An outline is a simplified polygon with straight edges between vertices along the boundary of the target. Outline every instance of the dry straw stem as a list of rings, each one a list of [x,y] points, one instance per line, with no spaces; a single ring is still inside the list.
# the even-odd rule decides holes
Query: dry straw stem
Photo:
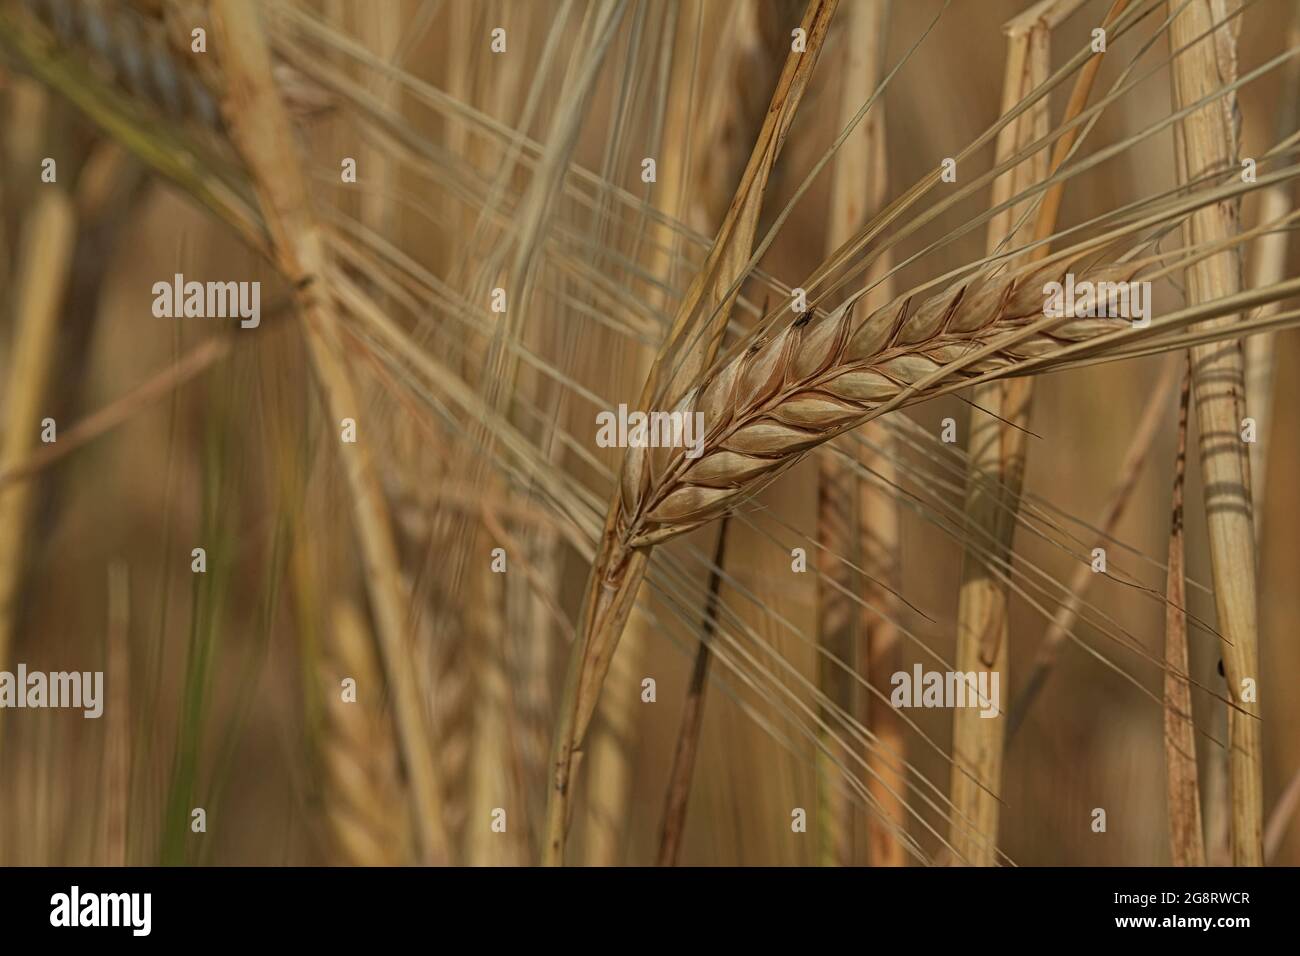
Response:
[[[636,730],[637,708],[643,706],[637,689],[645,670],[643,664],[653,632],[652,622],[640,600],[630,615],[619,649],[612,662],[609,679],[612,686],[620,688],[620,692],[604,695],[589,740],[591,774],[585,810],[584,863],[589,866],[618,866],[624,862],[625,842],[635,790]]]
[[[1241,421],[1246,417],[1242,350],[1238,339],[1192,348],[1193,377],[1216,606],[1229,694],[1237,707],[1229,712],[1233,860],[1236,865],[1262,865],[1262,776],[1259,707],[1257,700],[1243,700],[1243,680],[1259,681],[1256,588],[1256,556],[1247,447],[1240,439]],[[1236,81],[1236,36],[1240,17],[1212,29],[1238,6],[1230,0],[1171,0],[1170,44],[1174,50],[1189,46],[1172,64],[1174,103],[1179,110]],[[1183,183],[1237,168],[1236,93],[1230,93],[1189,114],[1180,124],[1182,149],[1176,163]],[[1205,303],[1237,293],[1241,287],[1240,258],[1234,247],[1190,265],[1185,276],[1189,303]],[[1229,239],[1238,232],[1239,203],[1228,200],[1195,211],[1183,226],[1185,247]],[[1240,317],[1229,314],[1195,327],[1217,329],[1233,325]]]
[[[327,650],[321,668],[321,686],[325,707],[326,726],[321,738],[326,819],[339,862],[358,866],[392,866],[410,863],[407,816],[398,770],[398,754],[389,718],[380,705],[384,698],[384,682],[365,620],[352,602],[338,599],[331,608]],[[355,681],[355,701],[344,700],[342,683],[347,677]]]
[[[1204,866],[1205,858],[1196,757],[1196,735],[1193,721],[1190,683],[1184,675],[1188,673],[1188,649],[1184,549],[1184,485],[1186,465],[1187,423],[1191,381],[1189,364],[1181,392],[1168,560],[1164,662],[1164,733],[1171,860],[1177,866]]]
[[[1025,464],[1025,438],[1032,397],[1032,378],[977,386],[973,396],[974,407],[988,411],[991,416],[972,421],[968,467],[966,510],[968,523],[994,544],[992,553],[968,548],[964,556],[958,611],[956,665],[959,672],[986,670],[1001,672],[1004,683],[1009,659],[1008,588],[993,567],[1009,566]],[[1006,744],[1004,715],[983,720],[974,709],[957,709],[953,718],[952,799],[959,813],[954,818],[952,844],[971,863],[990,866],[995,859],[1003,752]],[[1008,114],[1048,82],[1051,30],[1081,6],[1076,0],[1044,0],[1007,24],[1009,40],[1002,114]],[[999,206],[1061,169],[1081,129],[1076,125],[1055,141],[1050,166],[1042,150],[994,181],[993,204]],[[995,164],[1000,165],[1047,135],[1049,123],[1046,97],[999,132]],[[1047,239],[1053,234],[1063,194],[1063,182],[1056,182],[1043,194],[1031,236],[1038,244],[1027,258],[1040,259],[1048,253]],[[1030,211],[1027,203],[1013,204],[989,221],[988,249],[1018,244],[1016,223]],[[1102,60],[1097,53],[1086,61],[1077,77],[1063,119],[1063,126],[1082,114]],[[1125,11],[1129,0],[1115,0],[1102,23],[1109,29]]]
[[[14,302],[16,329],[4,398],[5,426],[0,441],[0,475],[24,463],[38,444],[55,362],[59,320],[76,239],[76,216],[72,200],[60,186],[46,185],[30,207],[20,237],[20,258],[14,278],[17,287]],[[7,667],[16,621],[18,593],[26,566],[29,526],[35,486],[31,481],[18,480],[0,485],[0,669]]]
[[[828,703],[843,713],[854,712],[854,682],[846,666],[866,670],[868,678],[888,689],[888,674],[896,670],[895,583],[898,514],[893,496],[870,481],[858,481],[858,470],[840,456],[829,451],[819,457],[817,529],[818,549],[817,635],[825,652],[819,656],[819,686]],[[830,254],[852,239],[886,203],[888,190],[883,99],[876,99],[857,130],[841,144],[832,170],[826,246]],[[869,695],[865,720],[879,746],[868,749],[867,784],[877,812],[869,815],[867,835],[870,860],[874,865],[903,865],[906,851],[894,835],[904,825],[903,742],[898,715],[876,695]],[[889,0],[862,0],[845,8],[838,130],[847,127],[883,81]],[[849,761],[845,746],[830,729],[831,713],[824,703],[817,750],[819,859],[823,865],[851,865],[854,861],[854,800],[839,778]],[[866,443],[856,445],[859,466],[889,488],[895,480],[891,433],[881,425],[867,425]],[[892,298],[891,257],[887,250],[873,261],[867,280],[872,289],[867,303],[879,304]],[[861,605],[854,601],[854,563],[866,571]]]
[[[810,0],[801,25],[807,36],[806,51],[789,55],[738,189],[704,265],[685,296],[643,388],[641,405],[648,408],[659,394],[678,394],[708,366],[720,347],[740,279],[749,259],[766,184],[822,48],[838,0]],[[616,492],[609,508],[597,558],[592,569],[584,599],[579,641],[574,648],[558,717],[553,749],[554,772],[548,804],[543,861],[551,865],[563,864],[573,766],[598,701],[603,682],[646,569],[648,549],[629,547],[623,534],[625,497]],[[631,454],[624,460],[624,471],[633,461]]]
[[[505,662],[505,640],[510,632],[504,612],[506,576],[496,574],[484,565],[471,569],[471,580],[467,582],[472,604],[464,612],[468,650],[474,671],[473,712],[473,739],[467,777],[468,819],[465,834],[465,858],[470,865],[517,865],[523,862],[522,851],[529,828],[518,783],[518,729]],[[507,832],[494,832],[488,824],[493,807],[507,810]],[[475,554],[487,554],[490,546],[475,548]],[[509,554],[522,553],[510,548]]]
[[[327,283],[329,270],[322,238],[313,219],[287,114],[272,81],[269,52],[253,6],[248,0],[220,0],[212,6],[214,31],[227,88],[221,105],[235,143],[248,166],[259,196],[276,261],[295,289],[312,361],[332,422],[357,415],[360,409],[344,358]],[[352,497],[355,527],[362,547],[367,584],[391,692],[404,764],[409,778],[421,861],[436,862],[447,860],[447,846],[441,819],[439,790],[415,679],[408,663],[412,656],[406,629],[406,600],[401,587],[396,549],[386,504],[365,442],[343,448],[342,463]]]
[[[1273,425],[1273,386],[1276,361],[1276,332],[1249,337],[1245,344],[1246,404],[1257,423],[1256,443],[1251,453],[1252,494],[1257,539],[1261,537],[1265,513],[1264,495]],[[1290,229],[1277,228],[1257,238],[1252,248],[1251,288],[1261,288],[1282,280],[1286,275]],[[1291,58],[1280,79],[1282,95],[1277,112],[1277,137],[1280,142],[1286,140],[1300,120],[1300,58]],[[1259,201],[1259,223],[1281,221],[1293,208],[1294,181],[1286,180],[1273,184],[1263,191]],[[1293,8],[1287,46],[1292,49],[1300,45],[1300,9]],[[1282,306],[1280,302],[1262,307],[1261,316],[1276,314]]]
[[[730,197],[748,159],[751,146],[762,125],[770,91],[780,73],[791,46],[791,28],[799,23],[806,4],[801,0],[768,0],[759,4],[749,0],[728,0],[725,7],[716,0],[696,0],[681,7],[679,23],[695,24],[699,8],[705,16],[699,21],[703,30],[678,31],[695,48],[685,63],[699,62],[698,92],[694,106],[688,101],[683,108],[697,114],[692,123],[679,125],[693,127],[695,143],[691,151],[691,199],[677,219],[706,234],[712,233],[725,214]]]
[[[994,570],[1009,563],[1024,465],[1025,443],[1033,379],[1026,378],[1007,382],[989,382],[974,389],[972,408],[986,410],[987,416],[971,417],[965,511],[970,539],[993,541],[992,551],[968,547],[963,555],[958,607],[955,665],[958,672],[994,671],[1008,681],[1007,587]],[[995,863],[1005,717],[983,718],[977,709],[957,708],[953,713],[951,795],[954,811],[949,839],[958,858],[973,865],[991,865]],[[1049,75],[1050,28],[1036,16],[1009,24],[1002,109],[1004,117],[1042,85]],[[1001,165],[1047,133],[1049,122],[1046,97],[1001,129],[996,144],[995,165]],[[1047,176],[1047,155],[1041,150],[994,181],[991,205],[1000,206]],[[1028,201],[1005,208],[989,221],[986,248],[991,255],[1005,245],[1018,246],[1017,225],[1028,210]]]
[[[646,273],[668,280],[647,290],[657,313],[672,311],[682,240],[674,226],[680,222],[696,222],[704,231],[716,229],[717,219],[706,222],[707,212],[702,202],[688,202],[687,182],[696,183],[694,192],[706,195],[712,190],[698,188],[701,176],[706,183],[738,171],[748,157],[747,144],[730,135],[736,122],[735,96],[709,98],[710,108],[693,122],[665,122],[657,150],[660,160],[650,200],[666,217],[650,222]],[[621,859],[620,837],[625,826],[633,772],[630,739],[640,695],[629,692],[603,695],[590,741],[591,783],[587,798],[586,860],[589,865],[616,865]],[[735,70],[754,39],[759,18],[757,6],[745,3],[708,11],[703,0],[690,0],[666,15],[665,29],[671,38],[672,58],[663,112],[664,118],[691,116],[697,99],[705,12],[728,14],[725,47],[716,58],[719,70]],[[653,632],[642,596],[630,614],[612,662],[609,679],[618,687],[634,687]],[[644,384],[653,364],[654,352],[631,344],[635,350],[625,380]],[[703,168],[697,176],[690,175],[693,154],[699,154]],[[757,86],[752,77],[744,77],[752,87]]]

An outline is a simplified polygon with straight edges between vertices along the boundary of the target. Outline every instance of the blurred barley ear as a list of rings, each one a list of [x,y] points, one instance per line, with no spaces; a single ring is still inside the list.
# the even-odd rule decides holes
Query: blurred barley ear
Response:
[[[360,408],[347,366],[330,292],[330,272],[325,245],[313,219],[288,116],[271,79],[270,58],[255,8],[246,0],[220,0],[213,6],[215,31],[220,44],[226,89],[221,108],[256,186],[279,267],[296,288],[311,359],[333,423],[357,414]],[[416,681],[408,666],[407,604],[402,593],[394,534],[383,493],[364,441],[341,450],[341,459],[352,497],[354,525],[364,553],[367,583],[393,697],[399,738],[415,804],[416,830],[423,858],[436,862],[448,859],[448,845],[442,819],[439,787]]]
[[[321,686],[325,712],[325,728],[321,736],[325,813],[337,862],[361,866],[389,866],[411,864],[409,811],[398,772],[398,752],[390,716],[381,703],[386,699],[384,680],[369,629],[359,609],[349,600],[336,600],[331,607],[326,652],[322,661]],[[354,701],[345,699],[343,681],[353,680]]]

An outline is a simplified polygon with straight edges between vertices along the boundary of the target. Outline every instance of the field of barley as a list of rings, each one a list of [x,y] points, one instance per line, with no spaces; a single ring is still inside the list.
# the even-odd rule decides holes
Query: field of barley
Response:
[[[1289,237],[1300,214],[1300,2],[1268,0],[0,0],[0,865],[1189,866],[1300,865],[1300,518],[1300,253]]]

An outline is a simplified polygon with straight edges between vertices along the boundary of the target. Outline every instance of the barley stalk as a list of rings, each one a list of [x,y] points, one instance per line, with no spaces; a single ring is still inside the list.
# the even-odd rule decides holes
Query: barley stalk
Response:
[[[683,248],[678,223],[690,222],[705,230],[715,227],[700,204],[688,202],[687,184],[699,184],[691,172],[693,162],[704,159],[703,175],[731,163],[736,143],[726,141],[725,123],[732,118],[729,110],[714,116],[698,113],[702,66],[701,43],[711,22],[726,35],[712,61],[722,83],[736,66],[738,52],[752,37],[753,23],[738,6],[691,0],[664,8],[662,23],[661,85],[652,102],[656,138],[647,142],[645,152],[657,158],[657,180],[647,189],[649,201],[662,216],[653,218],[634,248],[646,250],[646,273],[663,280],[663,284],[647,283],[645,300],[654,314],[672,314]],[[584,848],[586,865],[611,866],[625,862],[630,817],[634,814],[636,761],[638,756],[638,719],[644,707],[639,690],[655,641],[655,627],[643,597],[631,610],[616,654],[611,659],[608,680],[614,691],[603,696],[591,732]],[[620,369],[612,369],[612,383],[621,398],[625,382],[635,388],[647,380],[654,358],[654,349],[629,341]],[[765,90],[771,85],[760,69],[748,79],[754,88]]]
[[[342,351],[336,319],[327,288],[329,269],[322,239],[314,223],[287,116],[271,78],[269,52],[250,0],[221,0],[212,6],[226,85],[222,108],[234,140],[252,173],[279,267],[295,287],[313,365],[333,422],[358,414],[359,406]],[[346,451],[342,460],[352,497],[355,524],[365,560],[367,582],[391,689],[405,767],[410,779],[421,858],[436,861],[446,859],[447,845],[442,826],[439,790],[413,674],[410,669],[405,610],[393,533],[384,499],[364,442]]]
[[[730,190],[735,183],[728,180],[737,147],[747,147],[732,136],[737,114],[733,96],[708,100],[711,105],[695,122],[665,123],[657,151],[661,159],[650,200],[671,219],[651,224],[648,273],[668,278],[667,288],[652,287],[647,291],[656,310],[667,314],[674,308],[669,289],[676,287],[680,238],[668,222],[689,221],[708,231],[718,226],[703,203],[687,201],[686,186],[698,179]],[[609,680],[623,691],[603,695],[590,740],[591,765],[586,834],[586,860],[589,865],[614,866],[622,860],[620,845],[632,790],[632,735],[635,710],[643,704],[632,690],[648,653],[653,632],[647,611],[640,601],[631,612],[610,667]],[[728,42],[716,61],[716,70],[735,69],[758,24],[758,8],[747,4],[707,8],[702,0],[690,0],[665,13],[672,54],[662,113],[664,118],[690,115],[700,82],[700,46],[707,29],[706,12],[740,18],[728,32]],[[634,348],[625,380],[643,384],[649,376],[655,354],[649,349]],[[699,169],[694,177],[687,172],[697,152]]]
[[[818,638],[826,652],[819,657],[819,684],[829,701],[842,712],[853,712],[854,683],[842,663],[864,668],[878,687],[896,667],[895,596],[892,592],[897,544],[897,509],[891,495],[858,478],[856,469],[838,455],[827,453],[819,458],[818,495]],[[888,190],[883,99],[876,99],[858,130],[839,147],[831,185],[827,248],[832,253],[851,239],[886,203]],[[874,694],[868,698],[866,722],[882,746],[868,750],[867,784],[885,821],[872,814],[868,821],[868,840],[873,864],[901,866],[905,853],[892,832],[905,821],[898,795],[905,790],[900,772],[903,740],[895,713]],[[845,11],[844,62],[838,128],[846,127],[882,82],[889,4],[884,0],[851,4]],[[847,761],[844,747],[829,730],[831,717],[825,705],[818,752],[820,861],[829,865],[852,865],[855,804],[838,778]],[[868,426],[867,443],[858,447],[858,466],[877,475],[886,488],[894,482],[893,442],[886,428]],[[867,280],[873,287],[869,303],[883,303],[892,297],[891,257],[887,251],[873,262]],[[853,603],[854,573],[841,556],[855,556],[867,573],[863,607]]]
[[[1024,470],[1025,443],[1033,381],[1028,378],[1006,382],[989,382],[973,389],[973,408],[989,412],[985,417],[971,417],[965,511],[971,541],[986,537],[994,543],[992,553],[971,546],[964,551],[958,605],[955,666],[959,673],[997,672],[1008,685],[1008,590],[993,570],[1010,562],[1017,506]],[[989,719],[980,716],[981,709],[958,708],[953,711],[951,798],[956,809],[949,839],[959,858],[974,865],[992,865],[996,860],[1005,715]],[[1005,117],[1048,78],[1051,31],[1038,16],[1009,25],[1002,108]],[[1048,131],[1047,100],[1041,100],[999,132],[994,163],[1000,166]],[[1042,150],[994,181],[992,205],[997,207],[1047,176],[1047,157]],[[1016,225],[1028,210],[1027,201],[1008,207],[989,221],[986,249],[992,255],[1004,244],[1019,245]]]
[[[1257,539],[1261,538],[1265,514],[1264,495],[1273,425],[1273,395],[1276,360],[1276,332],[1251,337],[1245,341],[1246,404],[1257,423],[1257,439],[1251,458],[1252,495]],[[1286,274],[1290,231],[1279,228],[1258,237],[1252,248],[1251,287],[1259,288],[1281,280]],[[1292,58],[1281,77],[1283,98],[1277,113],[1277,135],[1279,142],[1285,141],[1300,119],[1300,58]],[[1282,220],[1293,207],[1294,182],[1285,181],[1272,184],[1260,197],[1259,222],[1266,223]],[[1300,46],[1300,11],[1292,9],[1288,46]],[[1280,302],[1262,308],[1262,317],[1280,311]]]
[[[623,865],[629,812],[634,794],[636,708],[643,706],[637,690],[654,631],[642,603],[638,602],[631,612],[620,646],[611,663],[608,683],[618,691],[605,694],[601,702],[598,719],[594,722],[589,743],[591,771],[587,797],[584,858],[585,865],[609,867]]]
[[[1193,377],[1216,606],[1229,694],[1236,707],[1229,712],[1233,860],[1236,865],[1262,864],[1262,779],[1259,710],[1257,700],[1243,700],[1243,680],[1259,681],[1254,527],[1251,512],[1249,461],[1238,431],[1246,414],[1241,343],[1231,340],[1192,349]],[[1229,0],[1171,1],[1170,47],[1190,47],[1173,61],[1174,104],[1179,110],[1236,80],[1236,31],[1241,25],[1238,17],[1212,30],[1237,5]],[[1189,114],[1180,124],[1182,147],[1177,168],[1182,181],[1191,181],[1207,173],[1237,168],[1236,93],[1231,93]],[[1235,294],[1241,287],[1239,254],[1231,248],[1190,265],[1186,278],[1189,303],[1203,303]],[[1188,246],[1228,239],[1238,233],[1238,203],[1228,200],[1196,211],[1183,225],[1184,244]],[[1215,329],[1231,326],[1239,317],[1229,314],[1197,327]]]
[[[1033,391],[1032,378],[976,386],[973,405],[991,414],[971,426],[966,505],[967,522],[994,543],[992,554],[968,548],[964,555],[957,625],[957,670],[963,674],[982,669],[999,672],[1009,686],[1008,585],[993,572],[990,560],[1009,567],[1025,465],[1025,437]],[[995,861],[1002,759],[1006,743],[1005,712],[986,720],[973,709],[957,709],[953,717],[952,799],[964,822],[954,821],[952,845],[969,862],[989,866]],[[1044,0],[1010,22],[1003,110],[1005,116],[1048,80],[1051,30],[1080,6],[1073,0]],[[1055,143],[1050,165],[1041,151],[994,182],[994,203],[997,207],[1058,171],[1069,154],[1080,129],[1071,128]],[[1039,99],[1017,122],[1002,129],[997,140],[998,166],[1046,135],[1049,124],[1046,99]],[[1027,256],[1031,261],[1046,256],[1063,195],[1063,183],[1057,181],[1043,194],[1032,236],[1038,244]],[[1101,53],[1086,61],[1075,82],[1062,126],[1082,114],[1100,65]],[[989,221],[988,243],[990,250],[1015,241],[1014,222],[1029,209],[1023,203],[1012,205]],[[1129,0],[1115,0],[1102,25],[1110,28],[1124,12]]]
[[[718,57],[724,80],[737,95],[710,98],[696,126],[700,166],[698,191],[716,207],[718,195],[728,196],[749,155],[747,147],[762,124],[765,104],[755,101],[754,90],[765,90],[776,77],[786,60],[787,30],[800,4],[779,3],[757,6],[741,1],[728,11],[734,21],[726,57]],[[685,822],[701,735],[717,618],[728,524],[723,518],[709,574],[703,622],[682,712],[664,804],[657,863],[661,866],[677,866],[685,833]],[[634,609],[610,672],[616,675],[632,641],[637,649],[645,639],[646,615]],[[684,216],[670,205],[667,210],[711,230],[725,209],[705,209],[705,202],[696,202]],[[625,698],[632,707],[637,706],[636,697],[629,694]],[[689,94],[691,83],[685,83],[681,92]],[[593,762],[593,774],[599,773],[599,765]],[[670,249],[673,237],[665,235]],[[678,108],[690,108],[685,100]]]
[[[791,52],[776,88],[766,119],[725,219],[705,263],[684,298],[642,390],[642,404],[647,406],[662,389],[671,395],[679,383],[689,383],[710,363],[719,349],[742,274],[749,259],[765,187],[819,55],[838,0],[810,0],[801,25],[808,37],[804,52]],[[583,605],[580,639],[571,656],[569,673],[559,711],[553,747],[554,776],[551,782],[543,860],[550,865],[561,865],[569,818],[573,768],[596,706],[605,677],[647,566],[645,549],[629,551],[619,535],[624,497],[616,493],[610,505],[600,547],[590,575]]]
[[[515,629],[505,625],[506,579],[482,566],[470,569],[471,605],[465,609],[466,644],[474,674],[473,715],[473,738],[469,758],[467,795],[469,812],[465,835],[465,858],[470,865],[517,865],[523,862],[521,851],[526,844],[527,820],[518,785],[517,730],[505,664],[505,637]],[[492,831],[490,814],[496,807],[507,811],[506,833]],[[488,547],[477,547],[474,553],[487,554]]]
[[[1188,647],[1184,553],[1184,485],[1186,466],[1187,423],[1191,380],[1190,365],[1181,390],[1168,562],[1166,606],[1164,697],[1164,735],[1171,858],[1177,866],[1205,866],[1205,852],[1202,828],[1190,683],[1183,675],[1188,674]]]

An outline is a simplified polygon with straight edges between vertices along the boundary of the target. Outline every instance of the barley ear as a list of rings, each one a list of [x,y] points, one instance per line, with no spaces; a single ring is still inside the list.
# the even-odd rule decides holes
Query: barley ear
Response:
[[[384,682],[369,630],[359,610],[351,601],[339,600],[333,604],[326,652],[321,664],[321,683],[325,714],[325,732],[321,735],[326,820],[339,862],[362,866],[392,866],[410,863],[407,810],[398,773],[398,755],[390,717],[382,705],[385,698]]]
[[[750,255],[767,182],[820,53],[838,0],[810,0],[802,24],[808,35],[806,50],[789,54],[764,123],[726,217],[704,265],[681,304],[672,327],[655,360],[641,395],[647,408],[657,395],[681,395],[717,354]],[[603,682],[646,569],[648,549],[628,547],[625,539],[625,495],[617,489],[610,503],[598,553],[589,577],[581,617],[579,641],[574,646],[553,742],[552,760],[554,769],[548,803],[543,861],[553,866],[562,864],[569,817],[573,766],[598,701]],[[638,459],[631,455],[625,457],[620,489],[626,487],[629,464]]]

